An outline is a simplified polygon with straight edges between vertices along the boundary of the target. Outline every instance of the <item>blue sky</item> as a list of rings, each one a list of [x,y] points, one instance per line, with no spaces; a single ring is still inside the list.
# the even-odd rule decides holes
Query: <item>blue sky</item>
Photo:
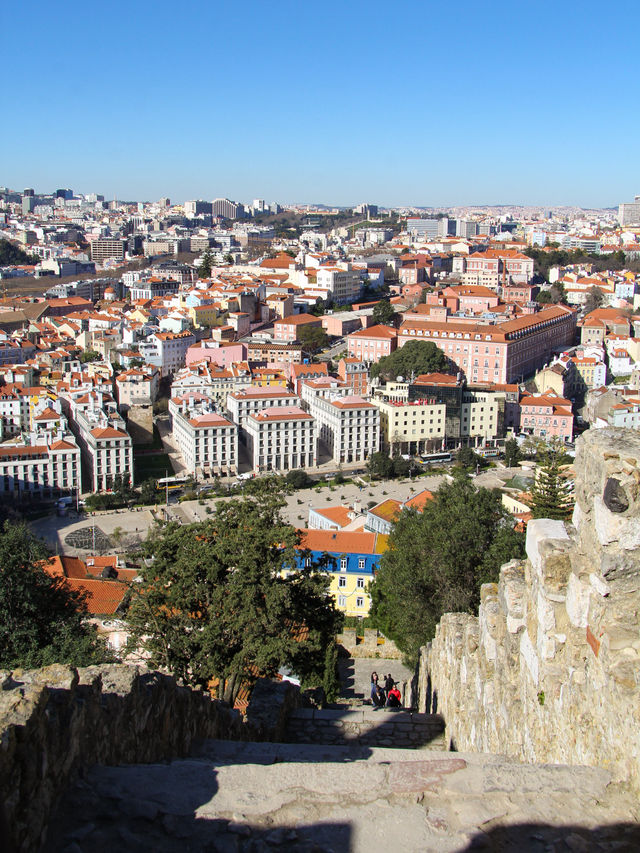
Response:
[[[114,0],[110,3],[34,0],[1,5],[4,128],[0,141],[0,184],[46,192],[61,186],[126,199],[230,198],[350,204],[365,200],[389,205],[523,204],[611,206],[640,192],[638,5],[631,2],[469,2],[445,3],[276,0],[257,2]]]

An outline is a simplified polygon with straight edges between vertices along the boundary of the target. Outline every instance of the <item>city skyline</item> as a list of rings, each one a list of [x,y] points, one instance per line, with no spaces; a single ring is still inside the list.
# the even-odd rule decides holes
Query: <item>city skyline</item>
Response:
[[[2,181],[13,188],[72,186],[76,191],[132,200],[209,198],[222,197],[347,206],[366,200],[390,207],[515,206],[610,208],[633,198],[638,186],[635,145],[640,118],[630,109],[637,61],[632,28],[623,26],[629,3],[613,2],[604,17],[598,3],[539,4],[534,13],[499,2],[484,10],[465,1],[453,10],[404,3],[390,11],[383,3],[323,4],[321,17],[315,7],[282,2],[274,6],[183,3],[177,21],[174,6],[163,0],[146,12],[117,1],[107,17],[86,16],[85,7],[73,1],[62,11],[43,2],[3,10],[7,64],[14,69],[11,90],[4,98],[18,129],[0,142],[3,165]]]

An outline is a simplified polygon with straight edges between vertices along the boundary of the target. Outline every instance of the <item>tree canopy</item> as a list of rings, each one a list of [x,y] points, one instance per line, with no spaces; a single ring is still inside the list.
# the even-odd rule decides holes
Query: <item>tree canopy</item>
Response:
[[[585,312],[589,313],[595,310],[601,306],[604,300],[604,295],[602,291],[598,286],[595,285],[588,289],[584,305]]]
[[[370,371],[372,378],[379,377],[389,380],[394,380],[398,376],[402,376],[408,381],[412,374],[418,375],[436,372],[446,372],[449,367],[449,361],[443,352],[432,341],[411,341],[389,355],[382,358],[378,362],[371,365]]]
[[[325,330],[319,326],[303,325],[298,332],[298,339],[302,346],[303,350],[307,353],[314,353],[328,345],[328,336]]]
[[[562,476],[562,466],[570,460],[563,448],[555,444],[545,448],[540,453],[540,462],[536,475],[535,481],[530,491],[531,495],[531,510],[533,518],[546,518],[558,520],[567,520],[572,516],[573,507],[572,482]]]
[[[392,326],[395,325],[398,315],[391,304],[388,300],[382,300],[374,306],[372,314],[372,320],[374,325],[380,324]]]
[[[505,443],[504,449],[505,453],[505,463],[506,467],[515,467],[521,459],[521,452],[517,440],[514,438],[510,438]]]
[[[42,563],[49,555],[44,543],[34,537],[26,525],[5,521],[0,531],[0,668],[34,668],[54,663],[64,663],[76,666],[83,666],[98,663],[108,658],[105,645],[99,641],[94,626],[83,621],[86,611],[83,597],[69,588],[64,578],[51,576],[43,570]]]
[[[416,662],[420,646],[433,638],[436,626],[443,613],[451,611],[475,612],[479,604],[481,583],[497,580],[499,567],[504,563],[523,554],[524,535],[514,530],[513,521],[502,505],[499,492],[475,488],[466,476],[457,476],[451,484],[442,484],[433,501],[427,502],[422,513],[407,509],[402,511],[390,536],[388,550],[382,555],[380,568],[371,587],[373,615],[379,628],[397,643],[410,664]]]
[[[40,257],[30,255],[18,246],[6,239],[0,239],[0,266],[36,264],[40,262]]]
[[[203,254],[200,260],[200,264],[198,268],[198,274],[201,279],[209,278],[211,275],[213,264],[213,259],[210,251],[206,250]]]
[[[309,559],[302,568],[295,569],[298,532],[280,518],[281,497],[273,493],[259,497],[217,503],[215,517],[205,522],[183,527],[172,523],[149,539],[144,548],[152,561],[144,571],[143,582],[128,613],[134,643],[141,643],[151,655],[151,664],[164,666],[191,685],[207,686],[211,679],[218,679],[218,696],[233,702],[243,681],[252,681],[259,675],[274,676],[284,664],[306,681],[322,682],[327,647],[341,625],[341,617],[327,593],[329,576]]]

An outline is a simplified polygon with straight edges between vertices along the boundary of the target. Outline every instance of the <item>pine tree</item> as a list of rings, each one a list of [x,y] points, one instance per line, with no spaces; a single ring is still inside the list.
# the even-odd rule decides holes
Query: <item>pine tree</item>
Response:
[[[532,500],[531,507],[533,518],[547,518],[557,520],[566,520],[570,518],[573,510],[572,484],[562,478],[560,461],[557,454],[551,452],[539,469],[531,493]]]

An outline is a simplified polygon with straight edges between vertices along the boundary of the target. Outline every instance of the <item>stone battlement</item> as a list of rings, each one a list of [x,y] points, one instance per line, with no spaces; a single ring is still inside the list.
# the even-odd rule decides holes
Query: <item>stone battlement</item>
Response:
[[[575,507],[572,524],[542,519],[529,522],[526,543],[527,560],[508,563],[501,568],[499,583],[483,585],[478,616],[445,613],[430,644],[422,650],[419,671],[419,710],[437,712],[445,717],[447,738],[458,749],[508,754],[524,761],[595,765],[608,769],[614,778],[640,788],[640,584],[640,435],[628,429],[589,430],[577,441]]]
[[[171,676],[121,664],[76,670],[58,664],[38,670],[0,674],[0,802],[4,805],[0,817],[0,848],[5,852],[39,850],[44,839],[49,815],[71,782],[89,766],[161,762],[186,756],[199,741],[214,738],[249,741],[281,740],[289,711],[298,705],[299,692],[292,684],[257,681],[245,720],[240,714],[201,691],[179,686]]]

